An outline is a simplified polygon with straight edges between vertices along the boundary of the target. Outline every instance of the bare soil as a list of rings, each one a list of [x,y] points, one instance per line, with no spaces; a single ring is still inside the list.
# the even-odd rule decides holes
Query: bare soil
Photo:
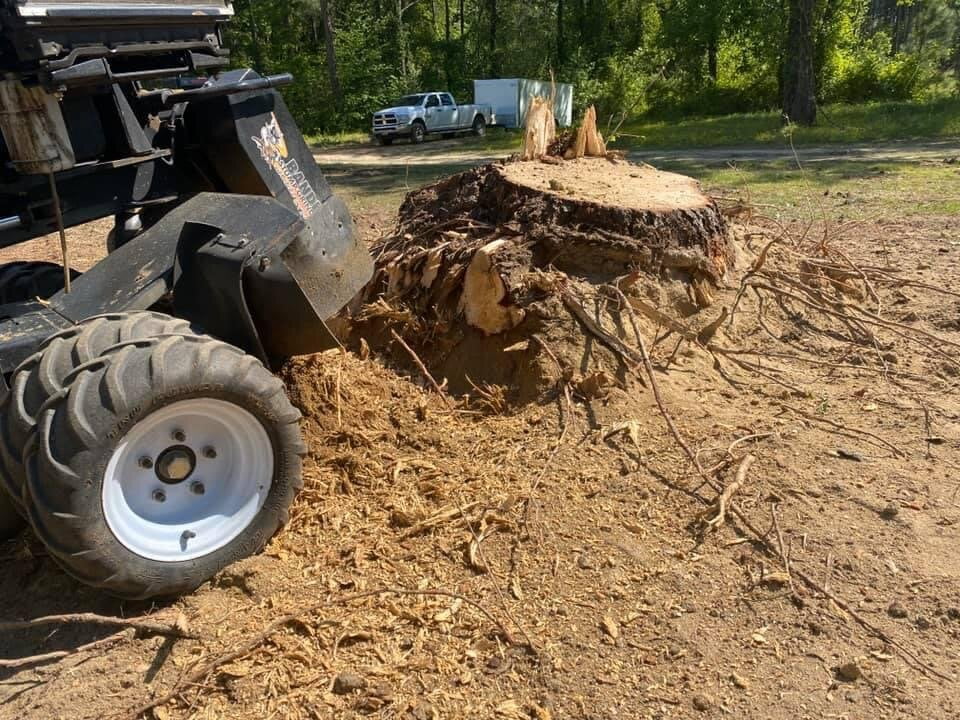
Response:
[[[960,595],[958,450],[960,437],[956,343],[960,343],[960,231],[949,217],[901,223],[779,223],[744,216],[735,230],[741,259],[696,321],[698,327],[737,307],[709,343],[749,354],[713,354],[642,315],[637,322],[650,350],[663,403],[703,468],[727,486],[747,451],[757,457],[734,501],[762,539],[733,517],[709,533],[716,491],[703,483],[668,431],[647,377],[603,352],[577,322],[543,339],[565,367],[535,398],[513,403],[493,389],[441,398],[403,352],[334,352],[293,360],[283,371],[311,446],[305,486],[287,527],[262,554],[230,568],[192,595],[168,604],[121,603],[99,595],[64,576],[29,535],[1,548],[0,587],[5,619],[84,610],[171,620],[182,613],[196,639],[122,637],[111,649],[0,672],[0,718],[134,718],[138,707],[177,689],[175,700],[148,712],[153,718],[598,718],[956,718],[960,712]],[[113,631],[68,627],[0,635],[0,657],[9,659],[83,645]],[[878,274],[805,285],[802,260],[822,257],[825,246],[858,268],[880,268],[900,279],[886,282]],[[828,316],[784,295],[749,288],[737,302],[744,280],[786,288],[804,300],[823,295],[841,317]],[[287,614],[295,616],[255,646],[218,665],[220,659]],[[606,309],[595,317],[625,342],[635,343],[632,330],[614,327]],[[855,306],[896,325],[872,326]],[[811,576],[840,603],[798,579]],[[504,364],[510,350],[477,361]],[[397,328],[409,321],[398,307]]]
[[[105,218],[100,220],[72,228],[67,230],[69,261],[71,268],[82,272],[90,268],[106,254],[106,237],[114,223],[112,218]],[[52,233],[15,246],[0,249],[0,263],[28,260],[62,263],[59,234]]]

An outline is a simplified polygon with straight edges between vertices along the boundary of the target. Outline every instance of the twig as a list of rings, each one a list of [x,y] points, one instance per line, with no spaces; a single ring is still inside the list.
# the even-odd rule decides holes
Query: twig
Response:
[[[787,552],[782,531],[779,522],[776,510],[776,503],[771,503],[771,508],[772,522],[777,536],[780,556],[785,570],[792,595],[796,598],[798,595],[793,580],[793,575],[791,570],[789,553]]]
[[[819,417],[782,402],[777,403],[783,408],[814,422],[822,423],[849,434],[860,435],[874,440],[878,442],[883,446],[889,449],[897,456],[904,458],[905,454],[900,448],[881,437],[873,433],[844,425],[825,418]]]
[[[708,475],[712,475],[719,470],[731,462],[736,459],[732,452],[735,447],[742,443],[752,440],[758,440],[767,438],[778,434],[774,432],[762,432],[747,435],[736,439],[727,447],[724,458],[715,465],[705,470]]]
[[[117,717],[122,717],[128,720],[137,720],[145,714],[157,707],[163,706],[179,697],[185,685],[201,684],[208,676],[222,666],[255,650],[267,642],[286,625],[302,621],[323,609],[344,605],[357,600],[391,594],[413,596],[441,596],[459,600],[475,608],[498,628],[506,641],[511,644],[515,644],[512,635],[500,620],[493,615],[481,604],[459,593],[438,589],[381,588],[320,602],[300,613],[287,614],[277,618],[259,633],[253,636],[235,648],[186,673],[169,692]]]
[[[18,668],[62,659],[71,656],[86,652],[103,650],[131,638],[133,633],[132,628],[127,628],[117,633],[95,641],[69,649],[56,651],[19,658],[0,660],[0,668]]]
[[[955,365],[960,365],[956,358],[939,347],[932,346],[911,335],[911,332],[939,343],[959,347],[960,344],[947,340],[927,332],[898,323],[883,320],[860,308],[852,308],[867,317],[853,318],[840,312],[809,300],[789,291],[762,283],[755,282],[750,284],[753,288],[762,289],[777,295],[785,296],[825,314],[835,317],[845,322],[854,321],[861,325],[866,324],[882,327],[903,338],[937,354],[942,356]]]
[[[745,481],[747,472],[755,460],[755,456],[751,454],[747,454],[742,460],[737,470],[734,481],[725,488],[718,497],[717,502],[717,515],[706,523],[709,530],[714,530],[720,527],[725,520],[727,511],[728,504],[734,493],[736,493]]]
[[[642,363],[650,382],[652,393],[660,411],[673,437],[693,465],[699,475],[706,480],[707,477],[697,457],[690,448],[676,427],[664,403],[656,381],[653,368],[642,335],[639,330],[636,316],[629,302],[623,293],[614,285],[613,289],[620,299],[627,311],[628,316],[638,344]]]
[[[391,328],[390,332],[393,337],[407,352],[436,392],[438,393],[448,409],[453,409],[450,399],[428,370],[422,361],[414,351],[402,338],[396,331]]]
[[[100,615],[93,613],[76,613],[46,616],[20,621],[0,621],[0,632],[6,632],[24,630],[52,625],[92,625],[112,627],[132,628],[147,634],[183,638],[197,638],[186,630],[183,619],[179,618],[172,624],[165,624],[137,618],[123,618]]]
[[[822,594],[847,613],[858,623],[876,637],[896,648],[905,656],[913,662],[923,671],[944,680],[951,681],[955,679],[940,672],[917,657],[914,653],[864,617],[838,596],[826,588],[804,572],[794,569],[793,574],[813,590]],[[731,503],[728,510],[753,534],[764,549],[774,557],[778,557],[779,553],[759,530],[735,504]]]
[[[413,536],[437,526],[449,520],[463,516],[465,512],[471,510],[481,503],[474,501],[463,507],[457,506],[436,513],[427,518],[418,522],[406,530],[401,537],[405,539]]]

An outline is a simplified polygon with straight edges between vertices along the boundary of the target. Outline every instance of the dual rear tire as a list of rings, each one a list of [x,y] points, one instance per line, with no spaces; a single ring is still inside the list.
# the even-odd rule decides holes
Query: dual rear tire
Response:
[[[0,265],[0,305],[48,298],[60,291],[65,285],[64,269],[62,265],[43,261],[17,261]],[[0,540],[12,537],[21,531],[25,524],[21,514],[18,510],[16,501],[0,490]],[[80,274],[70,269],[70,276],[73,280]]]
[[[185,322],[157,313],[126,313],[93,318],[52,337],[14,372],[10,391],[0,407],[0,479],[51,555],[71,576],[121,597],[140,598],[177,595],[192,590],[228,564],[259,550],[287,519],[289,506],[302,483],[301,459],[306,450],[299,431],[299,414],[287,399],[282,383],[257,359],[226,343],[193,332]]]

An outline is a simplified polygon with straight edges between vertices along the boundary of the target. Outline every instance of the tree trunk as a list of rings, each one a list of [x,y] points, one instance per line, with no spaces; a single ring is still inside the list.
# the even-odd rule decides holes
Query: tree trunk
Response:
[[[555,119],[551,102],[541,97],[533,97],[524,120],[524,136],[521,156],[523,160],[532,160],[539,159],[548,153],[549,148],[555,137]]]
[[[716,33],[713,33],[709,39],[707,49],[708,72],[711,79],[716,83],[718,79],[718,43]]]
[[[444,38],[445,42],[444,49],[444,74],[448,88],[452,87],[451,76],[451,66],[452,62],[451,51],[451,29],[450,6],[450,0],[444,0]]]
[[[251,32],[253,64],[255,70],[262,74],[267,74],[267,68],[265,67],[259,27],[257,22],[253,2],[248,7],[248,14]]]
[[[396,5],[397,29],[398,52],[400,57],[400,62],[401,78],[405,84],[407,77],[407,51],[403,20],[403,0],[397,0]]]
[[[467,65],[467,59],[468,55],[467,50],[465,30],[465,0],[460,0],[459,5],[459,18],[460,40],[462,60],[462,71],[464,79],[468,76]]]
[[[499,64],[497,54],[497,29],[499,20],[498,13],[498,5],[497,0],[489,0],[490,23],[489,28],[489,53],[490,71],[491,77],[499,77]]]
[[[787,122],[808,126],[815,124],[817,112],[815,80],[813,64],[813,44],[812,25],[814,0],[790,0],[783,89],[783,113]]]
[[[952,61],[953,68],[957,83],[957,94],[960,94],[960,2],[954,2],[952,6],[954,11],[955,19],[953,44]]]
[[[566,59],[564,31],[564,4],[563,0],[557,0],[557,67],[562,67]]]
[[[335,30],[334,26],[335,0],[321,0],[321,10],[323,17],[324,35],[326,54],[326,61],[329,80],[336,108],[341,109],[343,98],[335,47]]]

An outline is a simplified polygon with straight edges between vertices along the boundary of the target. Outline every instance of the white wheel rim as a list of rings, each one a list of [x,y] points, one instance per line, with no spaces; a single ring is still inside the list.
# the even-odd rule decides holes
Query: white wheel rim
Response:
[[[243,532],[254,520],[265,503],[271,487],[274,467],[273,446],[265,429],[255,416],[232,402],[206,398],[177,401],[149,414],[128,432],[113,453],[105,469],[102,488],[102,505],[106,523],[117,540],[131,552],[154,561],[172,562],[193,560],[221,549]],[[191,474],[181,481],[162,480],[158,468],[166,466],[171,450],[182,457],[187,447],[196,455]]]

